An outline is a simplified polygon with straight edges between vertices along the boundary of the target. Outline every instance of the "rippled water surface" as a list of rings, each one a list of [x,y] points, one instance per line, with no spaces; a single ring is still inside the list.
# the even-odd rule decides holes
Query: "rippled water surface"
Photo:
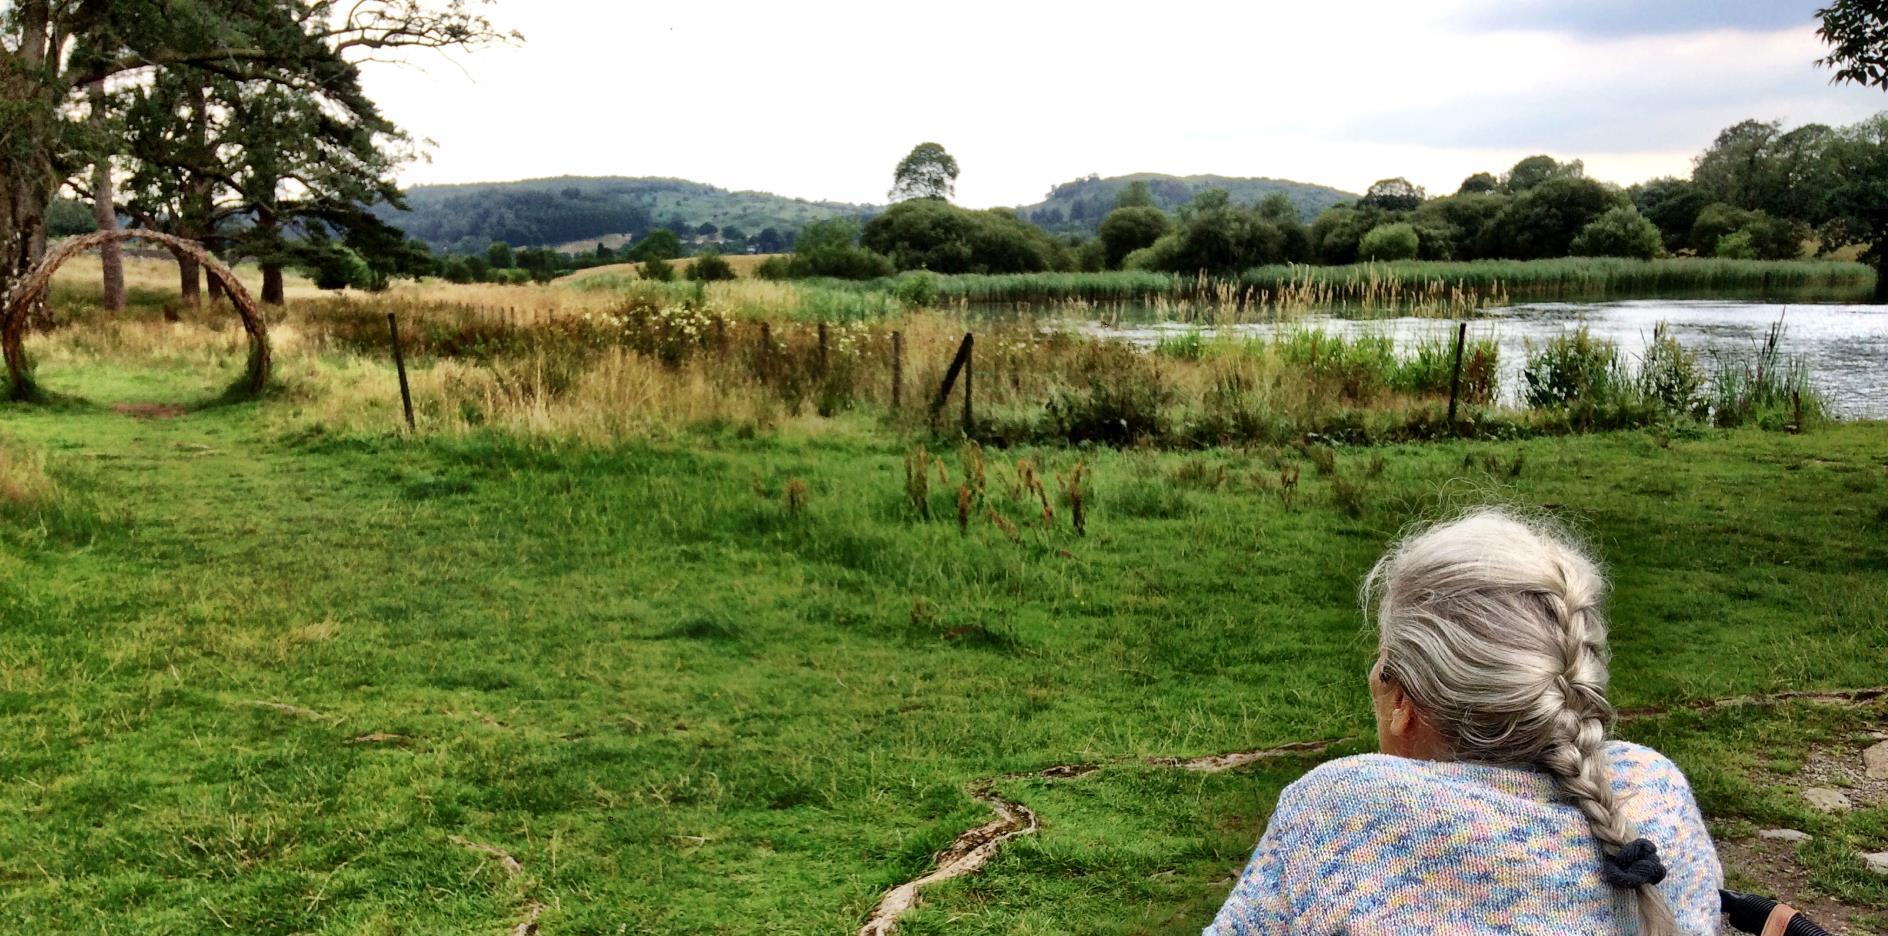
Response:
[[[1643,352],[1659,322],[1680,342],[1707,355],[1748,354],[1761,345],[1773,323],[1783,322],[1782,352],[1806,362],[1814,384],[1824,393],[1837,413],[1853,418],[1888,418],[1888,306],[1687,300],[1638,300],[1585,303],[1527,303],[1493,310],[1470,324],[1470,335],[1492,336],[1499,342],[1503,392],[1511,397],[1520,385],[1519,372],[1529,341],[1537,342],[1585,325],[1595,337],[1613,341],[1634,358]],[[1311,327],[1335,334],[1384,334],[1393,337],[1400,352],[1423,339],[1450,334],[1452,322],[1416,317],[1360,319],[1316,315],[1288,323],[1256,323],[1227,326],[1240,334],[1267,335],[1281,328]],[[1162,336],[1196,330],[1190,325],[1156,324],[1115,327],[1093,324],[1089,329],[1150,345]]]

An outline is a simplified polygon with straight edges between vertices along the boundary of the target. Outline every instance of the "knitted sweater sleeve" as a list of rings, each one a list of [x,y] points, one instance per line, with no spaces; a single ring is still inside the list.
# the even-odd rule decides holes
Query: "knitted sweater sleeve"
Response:
[[[1212,923],[1203,932],[1203,936],[1266,936],[1290,932],[1291,924],[1307,895],[1302,892],[1303,876],[1292,873],[1291,865],[1294,857],[1316,846],[1309,840],[1315,832],[1304,820],[1303,793],[1306,784],[1301,780],[1284,791],[1265,832],[1230,894]]]

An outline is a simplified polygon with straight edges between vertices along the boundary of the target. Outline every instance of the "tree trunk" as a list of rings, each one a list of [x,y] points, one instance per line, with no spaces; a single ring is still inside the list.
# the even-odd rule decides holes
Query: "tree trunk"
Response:
[[[24,113],[10,117],[7,129],[8,145],[0,155],[0,297],[5,297],[31,265],[36,234],[43,229],[44,216],[55,182],[44,154],[51,144],[51,113],[44,106],[51,91],[38,76],[46,59],[49,39],[50,5],[44,0],[25,0],[12,4],[19,27],[19,43],[15,51],[0,45],[0,94],[10,103],[24,103]]]
[[[102,303],[108,311],[121,311],[126,305],[122,244],[115,241],[104,245],[100,249],[102,272]],[[118,225],[115,207],[115,197],[111,157],[105,154],[95,162],[93,174],[94,218],[99,230],[115,230]],[[104,107],[104,86],[102,80],[90,84],[87,89],[92,109],[92,124],[94,128],[102,128]]]
[[[204,243],[207,250],[210,224],[211,183],[199,173],[190,172],[185,181],[177,235]],[[190,88],[191,130],[195,158],[208,163],[208,113],[207,94],[200,83]],[[179,258],[181,303],[183,307],[193,309],[201,306],[201,279],[199,265],[194,259]]]
[[[279,232],[281,224],[273,211],[272,204],[262,207],[258,212],[256,227],[263,254],[260,265],[263,275],[261,302],[266,305],[281,306],[285,303],[284,272],[283,265],[279,258],[282,254]],[[273,192],[272,185],[264,191]]]
[[[47,250],[47,231],[43,221],[44,213],[42,209],[39,216],[42,222],[33,229],[28,238],[28,254],[26,268],[30,270],[38,265],[45,257]],[[33,304],[29,312],[29,325],[42,332],[50,331],[53,325],[50,303],[46,295],[42,294]]]
[[[223,281],[206,271],[205,276],[208,300],[212,306],[227,299]]]
[[[180,279],[180,302],[183,307],[189,309],[199,308],[201,304],[201,280],[199,263],[193,258],[179,255],[177,259]]]

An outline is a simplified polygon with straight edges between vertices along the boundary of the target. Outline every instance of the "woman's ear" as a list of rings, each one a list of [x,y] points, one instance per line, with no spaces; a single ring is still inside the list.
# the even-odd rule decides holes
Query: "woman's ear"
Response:
[[[1413,739],[1421,720],[1413,701],[1400,685],[1393,683],[1388,683],[1388,714],[1386,728],[1393,737],[1406,742]]]

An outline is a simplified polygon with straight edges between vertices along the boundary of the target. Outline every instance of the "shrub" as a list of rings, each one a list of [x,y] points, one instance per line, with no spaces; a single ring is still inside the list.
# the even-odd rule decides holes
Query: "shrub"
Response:
[[[1703,415],[1707,404],[1704,395],[1706,376],[1695,355],[1678,343],[1660,322],[1655,328],[1653,337],[1645,352],[1638,377],[1638,389],[1641,396],[1675,415],[1697,417]]]
[[[736,275],[732,265],[718,252],[709,251],[698,255],[686,272],[686,278],[691,281],[702,282],[727,281],[735,279]]]
[[[1527,359],[1522,372],[1525,403],[1538,408],[1563,407],[1576,403],[1599,403],[1615,398],[1624,381],[1617,348],[1610,343],[1594,339],[1584,326],[1573,333],[1557,336],[1538,349],[1529,342]]]
[[[889,258],[897,269],[926,269],[941,273],[978,273],[983,274],[1037,272],[1070,266],[1065,250],[1042,229],[1022,220],[1008,209],[968,210],[937,199],[915,199],[895,204],[865,226],[859,239],[863,247]]]
[[[1168,217],[1156,207],[1122,207],[1114,210],[1101,223],[1098,230],[1099,241],[1104,247],[1106,268],[1119,268],[1126,256],[1134,251],[1153,245],[1170,229]]]
[[[673,265],[666,260],[657,258],[652,258],[642,262],[638,268],[641,278],[648,281],[667,282],[674,280],[675,274]]]
[[[1414,228],[1408,223],[1394,223],[1377,226],[1368,231],[1361,240],[1358,248],[1361,259],[1368,261],[1386,261],[1414,259],[1419,251],[1419,238]]]
[[[1623,206],[1609,210],[1584,227],[1571,243],[1571,252],[1578,256],[1623,257],[1650,260],[1659,252],[1662,242],[1661,234],[1657,226],[1642,216],[1634,207]]]
[[[1714,255],[1721,259],[1744,260],[1754,260],[1758,256],[1752,232],[1748,230],[1739,230],[1718,238],[1715,243]]]
[[[1174,393],[1133,349],[1090,347],[1093,358],[1086,363],[1087,386],[1078,390],[1058,389],[1049,400],[1044,416],[1046,432],[1069,443],[1095,442],[1123,447],[1141,440],[1162,440],[1169,431],[1165,410],[1173,401]]]
[[[778,281],[791,278],[792,274],[790,261],[788,257],[783,255],[774,255],[765,258],[756,266],[754,273],[759,278],[772,281]]]
[[[681,253],[680,241],[675,233],[666,228],[658,228],[651,231],[641,239],[632,244],[626,253],[626,259],[636,262],[650,260],[664,260],[678,258]]]
[[[938,301],[939,291],[937,276],[927,271],[910,271],[899,276],[894,282],[892,288],[893,297],[908,308],[920,308],[934,305]]]
[[[890,259],[857,243],[859,230],[856,224],[848,220],[831,220],[811,223],[801,231],[787,269],[790,276],[797,278],[812,277],[828,277],[844,279],[874,279],[891,275],[895,269]]]

